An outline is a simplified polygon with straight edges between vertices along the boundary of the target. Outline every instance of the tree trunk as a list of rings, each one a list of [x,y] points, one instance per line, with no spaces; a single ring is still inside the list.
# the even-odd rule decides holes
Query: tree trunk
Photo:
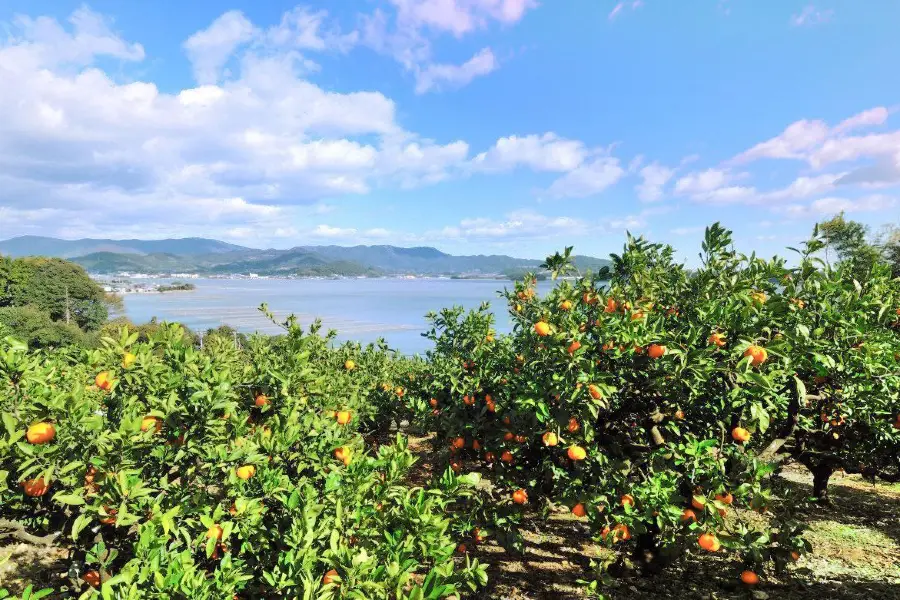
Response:
[[[827,503],[830,501],[828,495],[828,483],[833,471],[832,467],[827,465],[820,465],[811,469],[813,476],[813,495],[819,503]]]

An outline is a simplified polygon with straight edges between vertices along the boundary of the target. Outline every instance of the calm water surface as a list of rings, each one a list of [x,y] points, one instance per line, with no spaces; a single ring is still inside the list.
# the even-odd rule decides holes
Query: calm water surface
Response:
[[[135,323],[147,322],[154,316],[159,320],[176,321],[200,332],[226,323],[242,332],[279,333],[280,329],[268,321],[257,309],[264,301],[280,320],[294,313],[304,326],[321,317],[325,328],[338,329],[338,339],[369,343],[383,336],[391,347],[408,354],[423,353],[432,344],[420,335],[427,330],[425,316],[428,312],[455,305],[473,308],[488,300],[497,316],[496,329],[500,332],[509,331],[511,325],[504,303],[496,294],[505,287],[512,288],[513,282],[506,280],[376,279],[320,280],[300,280],[199,279],[190,281],[197,286],[193,291],[124,295],[125,313]],[[539,291],[545,291],[551,287],[551,282],[539,282]]]

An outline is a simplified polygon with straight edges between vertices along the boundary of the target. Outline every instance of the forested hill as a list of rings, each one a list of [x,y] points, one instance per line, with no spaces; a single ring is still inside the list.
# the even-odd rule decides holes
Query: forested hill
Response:
[[[82,265],[90,272],[107,274],[125,272],[159,273],[238,274],[317,276],[339,275],[344,276],[407,274],[471,276],[488,275],[517,275],[529,270],[537,270],[542,261],[501,255],[454,256],[430,247],[406,248],[388,245],[366,246],[301,246],[285,250],[248,248],[210,239],[196,238],[153,240],[121,240],[99,239],[65,240],[34,236],[24,236],[0,242],[0,253],[12,256],[40,255],[66,258]],[[604,259],[578,256],[574,261],[580,270],[595,270],[610,263]]]

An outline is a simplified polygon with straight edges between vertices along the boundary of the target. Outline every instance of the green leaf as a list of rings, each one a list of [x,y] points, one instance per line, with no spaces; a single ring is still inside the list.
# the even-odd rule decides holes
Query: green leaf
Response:
[[[53,496],[54,501],[63,504],[75,506],[85,505],[85,500],[81,495],[75,494],[65,494],[60,492]]]

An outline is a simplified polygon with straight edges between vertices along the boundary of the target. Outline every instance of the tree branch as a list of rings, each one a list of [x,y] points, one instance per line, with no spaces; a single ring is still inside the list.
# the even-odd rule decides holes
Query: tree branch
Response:
[[[26,542],[37,545],[48,546],[52,545],[62,532],[58,532],[43,536],[38,536],[28,533],[24,526],[20,522],[4,519],[0,519],[0,538],[5,537],[11,537]]]

